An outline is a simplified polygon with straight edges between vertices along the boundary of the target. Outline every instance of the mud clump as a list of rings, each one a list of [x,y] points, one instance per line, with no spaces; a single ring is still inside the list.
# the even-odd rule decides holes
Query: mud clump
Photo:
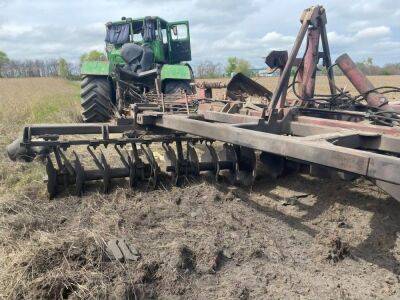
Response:
[[[41,278],[33,283],[30,287],[30,291],[27,298],[40,299],[58,299],[56,298],[66,299],[74,294],[80,282],[76,282],[76,278],[70,277],[66,277],[61,275],[51,278]]]
[[[96,267],[103,259],[103,253],[101,247],[98,247],[95,240],[91,238],[78,238],[73,241],[65,241],[58,245],[54,245],[50,244],[46,247],[38,248],[36,252],[32,253],[32,257],[26,257],[31,261],[22,261],[20,265],[27,266],[28,274],[34,278],[41,276],[50,270],[60,266],[64,263],[68,263],[71,267],[80,268],[86,266]]]
[[[153,261],[151,262],[146,262],[139,265],[135,275],[134,278],[134,282],[137,283],[144,283],[148,284],[153,283],[159,279],[157,272],[159,270],[160,264],[157,262]]]
[[[348,246],[344,243],[342,241],[339,237],[334,237],[330,242],[330,249],[327,258],[330,262],[336,263],[342,260],[346,257],[350,255],[350,252]]]
[[[184,245],[180,245],[177,249],[177,259],[175,263],[175,265],[176,269],[180,272],[187,273],[192,273],[196,268],[196,256],[195,254],[188,246]]]
[[[250,299],[250,292],[249,288],[240,284],[236,284],[236,285],[235,289],[232,290],[231,295],[234,299],[245,300]]]
[[[142,285],[140,284],[136,284],[134,285],[128,282],[120,282],[122,283],[118,283],[114,286],[114,290],[110,298],[113,299],[140,300],[138,299],[152,299],[156,298],[157,295],[155,289],[149,286]]]
[[[215,273],[219,271],[224,265],[228,260],[232,259],[232,255],[226,251],[222,250],[220,250],[216,252],[213,263],[211,267],[210,273]]]

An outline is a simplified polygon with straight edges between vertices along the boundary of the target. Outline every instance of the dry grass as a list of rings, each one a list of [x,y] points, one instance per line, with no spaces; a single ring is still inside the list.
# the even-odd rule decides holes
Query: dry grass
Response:
[[[370,76],[369,78],[375,87],[388,86],[393,86],[400,87],[400,76]],[[336,76],[336,85],[341,88],[343,88],[348,91],[352,94],[357,95],[358,93],[346,77],[342,76]],[[278,82],[278,77],[258,77],[260,78],[255,78],[255,80],[273,92]],[[322,77],[317,77],[316,93],[323,94],[329,94],[329,88],[328,81],[324,75],[324,77],[320,76]],[[219,79],[208,79],[204,81],[213,81],[227,83],[229,80],[229,78],[223,78]],[[396,99],[399,100],[400,98],[400,93],[390,95],[389,99],[392,100]],[[294,97],[294,95],[290,89],[287,97]],[[202,79],[198,81],[203,81]]]
[[[10,139],[14,138],[16,131],[20,130],[22,126],[31,123],[72,122],[79,121],[79,87],[78,83],[67,82],[61,79],[49,78],[28,78],[24,79],[0,79],[0,123],[1,121],[0,133],[3,139],[5,136]]]
[[[46,198],[43,181],[44,171],[40,161],[29,164],[9,161],[5,154],[4,147],[19,135],[24,125],[36,123],[69,122],[80,122],[79,84],[55,78],[25,78],[23,79],[0,79],[0,146],[2,150],[0,154],[1,159],[0,164],[0,236],[1,253],[0,266],[0,298],[13,298],[22,296],[16,291],[26,284],[25,278],[29,272],[40,272],[33,258],[42,255],[42,259],[46,259],[48,254],[40,252],[53,250],[63,244],[62,240],[58,246],[56,239],[52,239],[51,245],[48,244],[50,233],[58,225],[52,217],[58,215],[51,211],[52,205],[45,205],[36,202]],[[38,232],[37,239],[30,239],[32,232]],[[44,247],[37,247],[38,243],[42,243]],[[50,280],[49,284],[58,284]],[[50,249],[46,249],[46,243]]]
[[[23,79],[0,79],[0,147],[3,148],[20,134],[23,126],[28,124],[39,123],[50,123],[77,122],[80,120],[79,87],[78,83],[69,82],[64,80],[53,78],[27,78]],[[32,165],[26,165],[18,163],[13,163],[6,159],[3,150],[1,154],[2,162],[0,165],[0,192],[4,194],[9,191],[15,193],[21,191],[22,193],[31,187],[37,186],[43,175],[43,170],[35,163]]]

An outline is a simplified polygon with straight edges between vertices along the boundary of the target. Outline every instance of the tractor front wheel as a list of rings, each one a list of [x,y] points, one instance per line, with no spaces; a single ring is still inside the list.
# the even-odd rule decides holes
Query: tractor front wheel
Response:
[[[106,77],[94,76],[84,76],[81,85],[81,96],[82,116],[84,122],[107,122],[111,119],[113,115],[112,94],[112,87],[110,81]]]

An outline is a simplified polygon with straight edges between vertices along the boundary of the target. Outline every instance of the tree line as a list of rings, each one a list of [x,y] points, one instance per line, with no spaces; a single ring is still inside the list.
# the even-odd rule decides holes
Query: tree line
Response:
[[[196,66],[195,70],[195,74],[197,78],[211,78],[230,77],[237,73],[242,73],[247,76],[252,76],[256,75],[252,69],[250,62],[244,59],[239,58],[235,57],[228,57],[225,67],[220,63],[214,63],[208,60],[202,62]]]
[[[68,79],[79,79],[80,73],[80,65],[85,61],[95,61],[107,59],[104,53],[96,50],[81,55],[79,63],[72,63],[63,58],[55,59],[18,60],[10,59],[5,52],[0,51],[0,77],[16,78],[21,77],[60,77]],[[201,62],[195,66],[194,70],[196,78],[211,78],[230,77],[235,74],[240,72],[248,76],[257,76],[258,74],[252,68],[251,63],[247,60],[235,57],[229,57],[225,65],[207,60]],[[400,63],[392,63],[381,66],[375,65],[372,58],[365,60],[356,64],[365,75],[400,75]],[[342,75],[341,71],[335,66],[334,71],[336,75]],[[321,67],[319,73],[323,74],[326,71]]]
[[[12,78],[27,77],[60,77],[69,79],[73,79],[74,76],[77,72],[74,65],[69,63],[65,59],[61,58],[60,59],[36,60],[10,60],[6,63],[0,65],[0,77]]]
[[[59,77],[74,80],[79,79],[80,73],[80,66],[83,61],[92,60],[105,60],[106,56],[102,52],[94,50],[84,54],[80,57],[80,64],[68,62],[65,58],[53,59],[34,59],[18,60],[10,59],[4,51],[0,51],[0,77],[8,78],[31,77]]]
[[[0,51],[0,77],[16,78],[19,77],[60,77],[70,79],[78,79],[80,66],[85,61],[103,61],[107,59],[106,55],[102,52],[95,50],[81,55],[79,64],[71,63],[64,59],[65,58],[41,60],[42,59],[30,60],[15,60],[9,59],[5,52]],[[234,57],[230,57],[227,59],[227,63],[224,68],[221,63],[214,63],[210,61],[206,61],[202,62],[195,67],[195,75],[199,78],[216,78],[228,76],[229,77],[236,73],[240,72],[248,76],[252,76],[251,64],[247,60]]]
[[[249,61],[235,57],[228,57],[225,67],[219,63],[214,63],[210,61],[204,61],[197,65],[195,71],[197,78],[211,78],[230,77],[236,73],[240,72],[248,76],[258,76],[257,72],[252,67]],[[356,65],[364,74],[369,76],[374,75],[400,75],[400,63],[389,63],[382,66],[375,65],[372,58],[369,58],[361,62],[357,62]],[[318,68],[317,74],[326,74],[326,70],[321,64]],[[340,69],[336,66],[333,67],[334,74],[339,76],[343,75]],[[292,76],[295,72],[295,69],[292,70]],[[275,74],[279,76],[279,73]]]

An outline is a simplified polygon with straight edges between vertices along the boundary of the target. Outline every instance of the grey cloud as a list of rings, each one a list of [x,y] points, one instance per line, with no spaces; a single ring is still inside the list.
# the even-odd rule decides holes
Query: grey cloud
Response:
[[[57,1],[51,0],[20,0],[8,1],[0,0],[0,49],[7,52],[12,58],[41,58],[62,56],[76,61],[82,53],[91,49],[104,49],[104,22],[118,19],[122,16],[139,17],[145,15],[158,15],[172,21],[186,19],[190,20],[194,64],[205,59],[224,62],[227,56],[236,55],[250,60],[256,66],[263,66],[262,58],[270,49],[289,49],[299,28],[299,18],[303,9],[313,4],[314,0],[295,1],[285,0],[266,1],[262,0],[168,0],[161,1],[151,0],[98,0],[94,1],[84,0]],[[347,51],[358,61],[369,56],[376,58],[377,63],[400,61],[399,45],[400,41],[400,2],[393,0],[348,1],[336,0],[325,0],[328,16],[328,30],[334,56]],[[5,34],[1,29],[16,26],[11,34]]]

